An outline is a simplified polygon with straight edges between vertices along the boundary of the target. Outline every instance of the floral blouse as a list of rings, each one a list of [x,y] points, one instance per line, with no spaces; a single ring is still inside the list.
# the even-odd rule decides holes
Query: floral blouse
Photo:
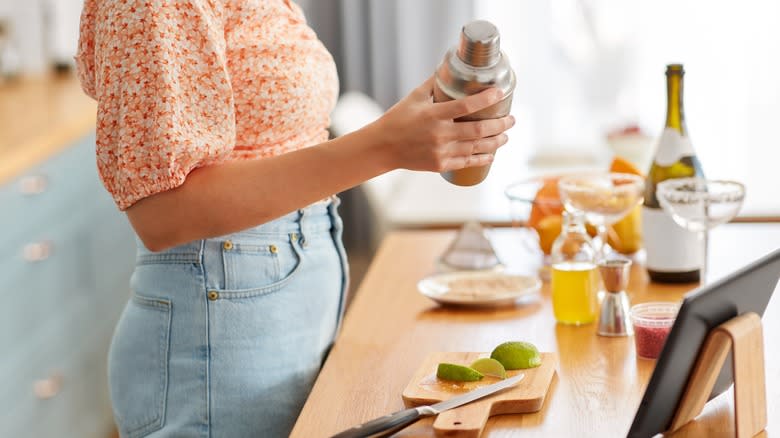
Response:
[[[286,0],[85,0],[81,21],[77,68],[82,87],[98,103],[96,152],[98,171],[105,186],[123,211],[142,198],[180,186],[192,170],[198,167],[233,160],[254,159],[278,155],[325,141],[331,111],[338,95],[338,82],[333,59],[308,25],[300,8]]]

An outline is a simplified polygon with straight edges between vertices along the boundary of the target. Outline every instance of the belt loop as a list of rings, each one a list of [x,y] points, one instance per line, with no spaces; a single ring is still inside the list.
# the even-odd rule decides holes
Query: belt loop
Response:
[[[205,262],[205,246],[206,240],[202,238],[199,242],[199,249],[198,258],[202,269]]]
[[[333,195],[331,199],[332,201],[328,206],[328,210],[331,221],[331,226],[335,228],[343,226],[342,218],[338,215],[338,208],[342,201],[338,195]]]
[[[331,202],[327,205],[327,209],[330,220],[331,218],[331,223],[333,223],[333,220],[336,214],[337,208],[340,202],[339,198],[335,195],[331,195]]]

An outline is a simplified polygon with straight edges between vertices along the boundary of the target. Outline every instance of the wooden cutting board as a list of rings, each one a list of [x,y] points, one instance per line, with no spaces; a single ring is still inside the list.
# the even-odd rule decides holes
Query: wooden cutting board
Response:
[[[536,412],[541,409],[557,366],[557,355],[553,353],[541,353],[542,365],[536,368],[507,371],[509,377],[523,372],[526,376],[515,386],[486,397],[439,414],[433,424],[436,436],[475,438],[480,436],[489,417],[494,415]],[[406,406],[410,407],[433,404],[464,393],[482,386],[497,382],[497,378],[487,376],[476,382],[454,382],[437,379],[436,374],[438,363],[445,362],[468,365],[480,357],[489,357],[489,353],[461,352],[437,352],[429,355],[417,371],[403,392],[402,396]]]

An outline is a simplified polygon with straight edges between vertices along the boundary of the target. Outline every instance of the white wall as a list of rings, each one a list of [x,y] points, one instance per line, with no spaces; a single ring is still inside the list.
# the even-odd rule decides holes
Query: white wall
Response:
[[[607,0],[538,2],[534,0],[477,0],[478,15],[496,22],[502,32],[504,46],[518,75],[518,92],[515,98],[528,112],[530,119],[522,122],[532,124],[537,148],[559,143],[573,146],[603,143],[606,130],[622,123],[637,122],[650,136],[657,136],[663,127],[666,103],[664,70],[667,63],[683,62],[686,70],[684,95],[686,117],[691,139],[708,177],[749,181],[746,208],[760,211],[773,204],[776,211],[780,203],[775,192],[780,183],[777,168],[780,158],[780,52],[780,0],[747,0],[740,2],[685,0],[627,0],[616,2]],[[584,19],[589,13],[591,28]]]

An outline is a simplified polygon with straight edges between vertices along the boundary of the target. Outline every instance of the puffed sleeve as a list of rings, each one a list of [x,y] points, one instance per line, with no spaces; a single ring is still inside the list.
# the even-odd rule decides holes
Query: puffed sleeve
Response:
[[[206,0],[86,0],[82,14],[77,69],[83,88],[98,104],[96,153],[98,170],[103,183],[122,211],[142,198],[180,186],[193,169],[224,160],[233,149],[235,141],[235,118],[232,91],[227,70],[226,53],[221,11],[214,9],[214,2]]]

